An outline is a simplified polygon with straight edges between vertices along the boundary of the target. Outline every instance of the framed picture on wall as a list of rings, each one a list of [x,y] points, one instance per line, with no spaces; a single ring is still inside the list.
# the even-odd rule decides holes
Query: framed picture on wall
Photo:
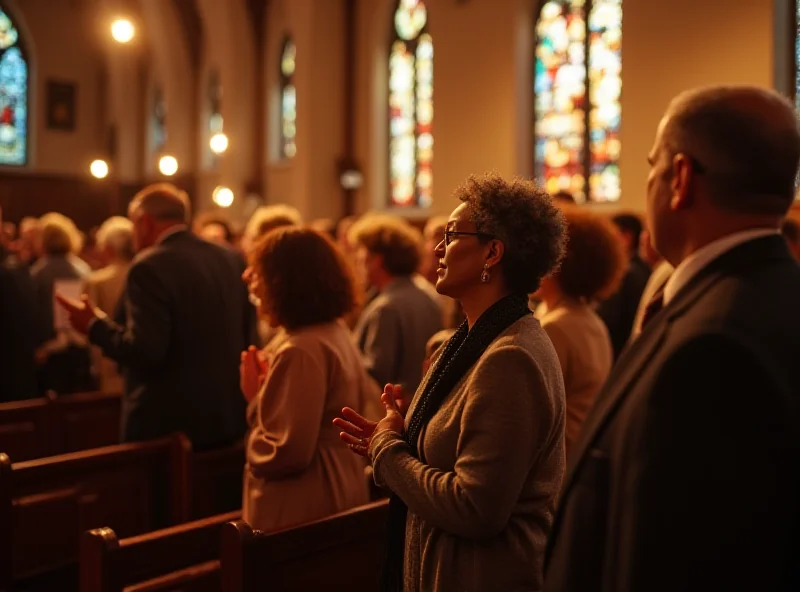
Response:
[[[47,115],[46,119],[48,129],[67,131],[74,131],[76,124],[76,102],[77,86],[74,82],[53,80],[47,80],[46,87],[46,103]]]

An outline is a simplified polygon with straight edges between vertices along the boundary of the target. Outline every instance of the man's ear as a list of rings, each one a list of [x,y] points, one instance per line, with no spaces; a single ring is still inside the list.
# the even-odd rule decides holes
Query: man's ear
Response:
[[[489,247],[486,258],[486,262],[490,268],[498,264],[502,259],[504,252],[504,244],[499,240],[493,239],[488,242]]]
[[[672,167],[672,180],[671,184],[672,196],[670,200],[670,208],[675,211],[689,208],[694,203],[692,187],[695,181],[695,174],[694,166],[690,158],[684,154],[680,153],[673,156]]]

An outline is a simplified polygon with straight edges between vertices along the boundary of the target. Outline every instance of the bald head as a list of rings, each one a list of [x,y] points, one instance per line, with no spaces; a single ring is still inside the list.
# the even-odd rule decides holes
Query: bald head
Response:
[[[132,215],[135,212],[148,215],[158,221],[178,223],[188,223],[191,209],[187,194],[171,184],[165,183],[160,183],[147,186],[135,195],[129,206],[129,211]]]
[[[664,119],[662,132],[664,145],[673,155],[684,154],[694,161],[696,171],[705,180],[710,196],[719,208],[743,214],[784,215],[793,201],[800,157],[800,132],[793,105],[774,91],[748,86],[705,87],[683,93],[673,100]]]

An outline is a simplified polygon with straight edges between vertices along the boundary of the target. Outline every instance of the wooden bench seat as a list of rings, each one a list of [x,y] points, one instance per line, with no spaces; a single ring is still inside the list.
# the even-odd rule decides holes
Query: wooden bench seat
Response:
[[[18,581],[76,563],[80,533],[89,529],[109,525],[125,537],[177,523],[186,511],[179,505],[186,495],[179,489],[180,483],[172,477],[180,460],[180,446],[178,437],[150,442],[120,445],[12,464],[6,454],[0,454],[0,589],[8,589],[12,581]]]
[[[388,514],[388,499],[377,502],[297,527],[272,533],[255,531],[242,521],[226,524],[222,530],[222,579],[224,592],[301,592],[333,589],[337,577],[341,576],[343,566],[354,567],[347,572],[346,590],[379,590],[380,572],[385,550]]]
[[[221,587],[220,570],[220,533],[224,524],[240,517],[240,512],[232,512],[125,539],[118,539],[114,531],[108,528],[97,529],[84,533],[81,543],[80,558],[80,592],[165,592],[169,590],[180,590],[184,592],[219,592]]]
[[[51,393],[46,397],[22,401],[0,403],[0,451],[6,454],[14,463],[111,445],[119,443],[121,403],[121,395],[94,392],[60,396]]]

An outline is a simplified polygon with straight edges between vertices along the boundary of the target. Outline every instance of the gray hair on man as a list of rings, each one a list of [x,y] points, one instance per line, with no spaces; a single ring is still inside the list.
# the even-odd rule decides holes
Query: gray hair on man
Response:
[[[158,220],[188,222],[191,216],[191,207],[188,194],[170,183],[157,183],[147,186],[135,195],[129,206],[130,213],[140,210]]]
[[[103,250],[107,249],[112,251],[114,255],[124,260],[131,260],[134,255],[133,223],[127,218],[120,216],[113,216],[105,221],[100,227],[97,232],[96,239],[98,247]]]
[[[673,100],[667,112],[668,120],[664,129],[664,143],[674,156],[682,152],[694,162],[696,172],[706,180],[710,196],[720,209],[743,214],[783,215],[793,202],[800,159],[800,129],[792,103],[772,90],[749,86],[718,86],[696,89],[682,93]]]

